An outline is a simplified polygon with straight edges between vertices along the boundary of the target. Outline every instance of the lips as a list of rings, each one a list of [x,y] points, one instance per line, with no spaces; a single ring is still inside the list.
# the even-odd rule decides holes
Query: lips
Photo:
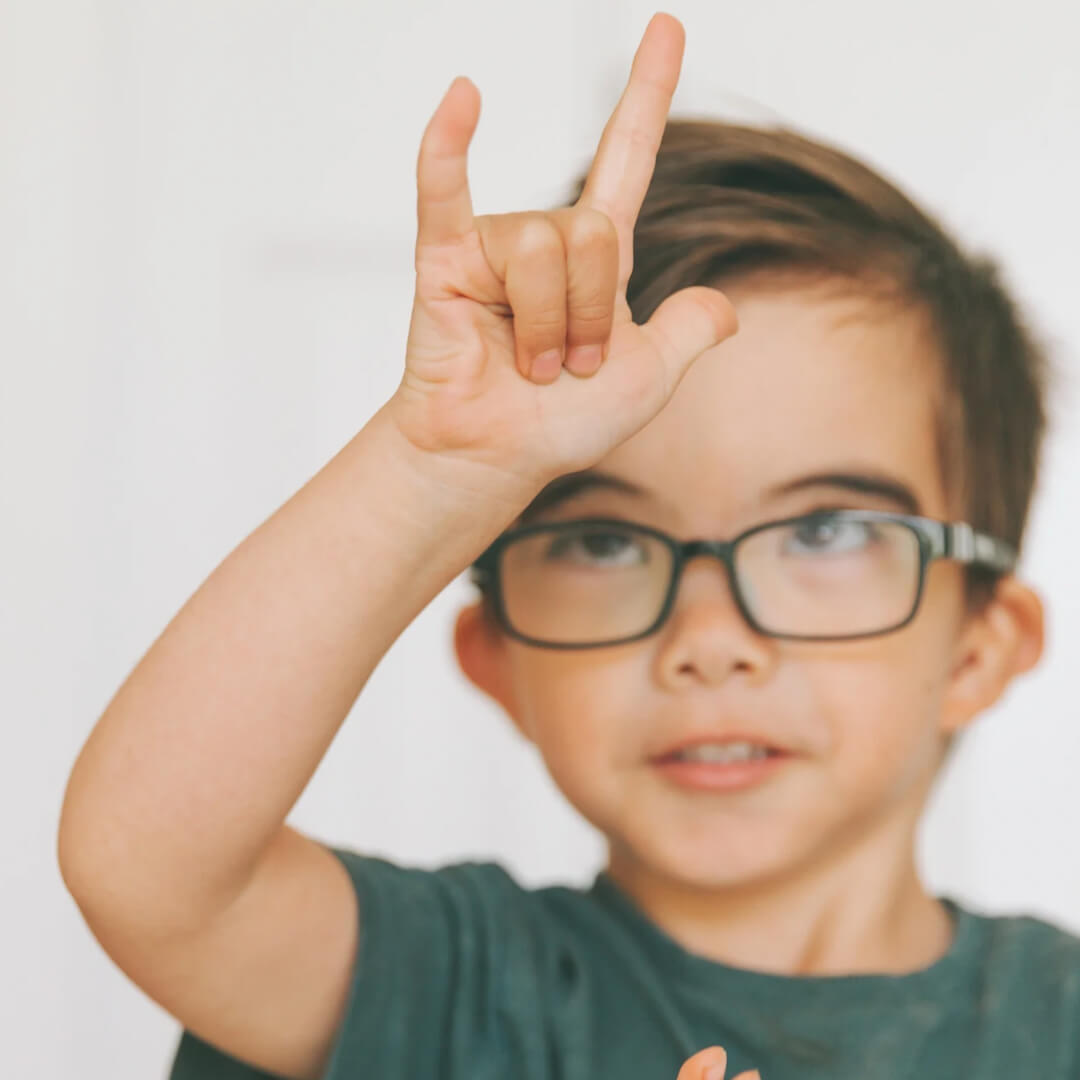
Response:
[[[778,742],[759,734],[744,732],[726,732],[724,733],[705,733],[687,737],[670,744],[660,752],[651,756],[650,760],[656,763],[679,760],[692,754],[709,756],[704,748],[727,748],[735,754],[730,760],[746,760],[747,755],[735,752],[733,748],[744,746],[751,748],[758,753],[753,756],[759,756],[762,752],[770,756],[789,754],[790,750]],[[721,754],[712,758],[716,763],[722,763],[725,759]]]
[[[790,750],[757,734],[733,733],[698,735],[678,741],[650,759],[650,763],[667,782],[685,790],[702,792],[733,793],[752,788],[766,781],[779,771],[784,771],[796,757]]]
[[[748,790],[766,782],[772,777],[789,769],[795,758],[788,753],[776,753],[757,758],[721,764],[707,763],[674,757],[655,761],[652,766],[658,775],[677,789],[694,792],[733,793]]]

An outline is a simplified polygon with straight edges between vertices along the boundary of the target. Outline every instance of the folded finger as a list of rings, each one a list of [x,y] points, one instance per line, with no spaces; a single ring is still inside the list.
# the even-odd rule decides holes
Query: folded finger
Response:
[[[565,250],[559,230],[549,218],[538,215],[526,218],[515,232],[512,241],[512,250],[508,253],[504,277],[507,300],[512,310],[516,348],[516,362],[520,372],[535,382],[548,383],[558,378],[565,355],[567,271]]]
[[[566,369],[575,375],[586,376],[593,374],[601,366],[603,347],[611,335],[614,317],[618,267],[618,246],[614,225],[606,215],[598,211],[580,208],[554,212],[551,217],[560,229],[567,256],[567,298]]]

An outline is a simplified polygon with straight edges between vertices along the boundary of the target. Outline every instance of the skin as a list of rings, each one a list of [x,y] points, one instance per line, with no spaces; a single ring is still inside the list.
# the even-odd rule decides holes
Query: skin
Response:
[[[456,655],[466,676],[500,705],[536,747],[564,796],[608,838],[610,874],[650,917],[684,947],[717,961],[777,973],[909,972],[929,965],[948,949],[950,929],[946,911],[919,882],[915,861],[916,828],[950,733],[966,727],[1040,657],[1044,622],[1039,597],[1014,577],[1003,578],[993,602],[976,615],[966,612],[960,565],[933,562],[918,616],[901,631],[859,641],[813,644],[760,637],[740,618],[720,565],[702,558],[688,565],[671,618],[650,638],[615,647],[567,652],[535,648],[494,633],[473,604],[460,611],[455,630]],[[822,487],[770,498],[769,489],[813,472],[870,471],[899,479],[915,493],[925,516],[956,520],[943,488],[935,425],[939,370],[917,314],[882,311],[865,299],[807,287],[769,288],[728,288],[739,318],[739,333],[699,357],[660,414],[596,465],[655,493],[648,499],[609,491],[587,491],[550,513],[555,520],[600,513],[650,524],[681,538],[730,536],[758,522],[829,506],[901,510],[890,498]],[[690,734],[728,731],[759,734],[794,751],[796,755],[759,786],[730,794],[673,787],[649,762],[649,757]]]

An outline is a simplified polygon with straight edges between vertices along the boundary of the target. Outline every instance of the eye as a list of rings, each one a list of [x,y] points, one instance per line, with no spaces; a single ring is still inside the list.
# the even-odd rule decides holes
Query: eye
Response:
[[[636,565],[647,560],[647,552],[640,539],[631,530],[620,531],[609,528],[582,526],[555,534],[545,555],[546,560],[590,566],[608,566],[612,567]]]
[[[853,520],[837,516],[814,516],[793,524],[784,546],[786,551],[796,554],[848,554],[864,550],[877,539],[877,531],[874,522]]]

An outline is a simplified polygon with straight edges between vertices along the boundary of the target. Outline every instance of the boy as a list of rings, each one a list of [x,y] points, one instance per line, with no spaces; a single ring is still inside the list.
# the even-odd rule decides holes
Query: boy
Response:
[[[684,46],[681,25],[664,14],[652,19],[578,200],[552,213],[473,217],[464,164],[480,103],[469,82],[455,81],[427,127],[418,160],[417,290],[401,387],[352,441],[212,573],[121,687],[85,745],[68,784],[58,843],[66,883],[113,960],[185,1025],[173,1078],[279,1077],[656,1079],[721,1076],[757,1067],[767,1079],[1080,1077],[1080,941],[1036,919],[981,917],[923,889],[914,864],[915,826],[950,741],[1040,657],[1041,602],[1012,573],[1034,482],[1043,422],[1043,361],[989,267],[966,259],[898,192],[850,159],[797,137],[698,123],[665,124]],[[320,845],[282,824],[380,657],[427,602],[470,564],[483,596],[460,614],[454,636],[461,667],[536,745],[564,794],[609,840],[609,862],[590,890],[520,888],[499,866],[472,863],[424,872]]]

